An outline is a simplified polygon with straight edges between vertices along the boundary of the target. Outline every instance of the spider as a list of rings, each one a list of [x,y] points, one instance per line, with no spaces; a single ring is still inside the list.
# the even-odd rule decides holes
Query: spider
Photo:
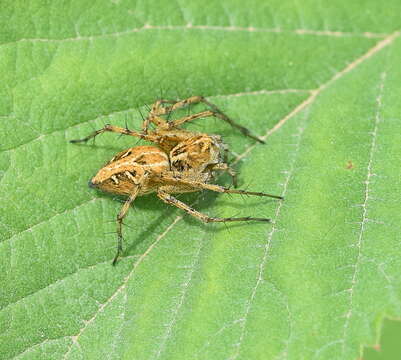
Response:
[[[236,173],[227,163],[227,147],[222,141],[220,135],[212,135],[190,131],[180,128],[182,124],[193,120],[212,116],[227,122],[245,135],[263,143],[261,139],[251,134],[249,130],[233,121],[214,105],[201,96],[194,96],[180,101],[158,100],[153,104],[146,119],[144,119],[141,132],[133,131],[108,124],[84,138],[69,141],[73,143],[85,142],[105,132],[112,132],[136,137],[152,142],[155,146],[137,146],[129,148],[115,155],[89,182],[89,186],[107,192],[123,195],[128,197],[117,216],[117,250],[112,264],[115,265],[122,251],[122,244],[123,240],[122,231],[123,220],[136,197],[155,192],[160,199],[166,203],[181,209],[203,222],[263,221],[270,222],[270,218],[240,217],[216,218],[203,214],[171,195],[176,194],[209,190],[222,193],[228,193],[270,197],[283,200],[283,197],[269,194],[228,188],[211,183],[215,177],[217,171],[225,171],[232,177],[233,185],[237,187]],[[197,103],[203,103],[210,109],[170,121],[162,117],[180,108]],[[154,129],[150,130],[150,124]]]

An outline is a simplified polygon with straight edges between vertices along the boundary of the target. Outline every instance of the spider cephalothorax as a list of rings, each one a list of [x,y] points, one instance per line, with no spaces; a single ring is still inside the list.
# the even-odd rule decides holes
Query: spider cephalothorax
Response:
[[[242,126],[235,123],[215,106],[199,95],[180,101],[159,100],[152,107],[142,126],[142,132],[132,131],[126,128],[107,125],[84,138],[70,142],[85,142],[104,132],[113,132],[137,137],[152,142],[155,146],[138,146],[127,149],[114,156],[89,182],[90,186],[108,192],[129,196],[117,216],[118,248],[113,261],[115,265],[122,250],[122,221],[135,197],[155,192],[162,201],[179,208],[204,222],[248,221],[252,220],[270,222],[269,218],[238,217],[222,218],[210,217],[197,211],[174,197],[170,194],[201,191],[205,189],[218,192],[265,196],[281,199],[283,197],[258,192],[230,189],[211,183],[217,171],[227,171],[231,176],[236,187],[236,174],[227,163],[226,156],[227,148],[223,143],[220,136],[188,131],[180,128],[183,123],[199,118],[213,116],[223,120],[239,130],[245,135],[262,142],[262,140],[250,134],[249,130]],[[208,106],[210,110],[186,116],[182,118],[170,121],[166,121],[163,116],[184,106],[201,102]],[[150,123],[155,126],[154,130],[149,130]],[[171,106],[162,106],[169,103]]]
[[[172,149],[169,156],[171,162],[172,168],[178,171],[186,171],[191,170],[200,171],[204,171],[208,166],[217,164],[223,162],[223,155],[224,147],[219,136],[215,135],[205,135],[201,134],[199,135],[195,135],[181,142]]]

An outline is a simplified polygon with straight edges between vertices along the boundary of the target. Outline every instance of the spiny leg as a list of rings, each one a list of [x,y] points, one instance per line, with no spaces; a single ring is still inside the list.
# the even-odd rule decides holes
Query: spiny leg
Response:
[[[139,191],[140,186],[137,186],[127,200],[126,200],[117,216],[117,237],[118,235],[117,251],[112,263],[113,267],[115,265],[123,249],[122,248],[122,240],[123,242],[122,230],[123,220],[126,215],[128,211],[130,206],[135,199]]]
[[[188,105],[194,104],[202,102],[203,97],[201,96],[194,96],[178,101],[174,102],[172,106],[161,108],[164,110],[163,114],[169,113],[169,112],[177,110]]]
[[[223,143],[224,147],[223,161],[226,164],[228,168],[227,170],[231,176],[232,178],[233,184],[235,188],[238,186],[237,177],[236,171],[229,166],[228,154],[230,151],[226,144],[225,146]]]
[[[235,171],[226,163],[218,163],[220,164],[216,164],[212,165],[211,170],[219,170],[227,172],[231,177],[232,179],[233,186],[236,188],[238,184],[237,181],[237,175]]]
[[[151,114],[154,115],[158,116],[167,114],[170,111],[165,111],[170,107],[163,107],[162,104],[173,104],[173,105],[177,103],[177,101],[175,100],[159,99],[153,104],[151,110]]]
[[[217,218],[206,215],[192,208],[188,205],[180,201],[166,192],[159,188],[157,195],[160,199],[166,203],[177,207],[183,210],[192,216],[206,223],[213,222],[223,222],[246,221],[258,221],[271,222],[271,219],[267,218],[242,217]]]
[[[101,129],[95,131],[89,135],[81,139],[70,140],[70,143],[73,143],[86,142],[92,138],[95,138],[96,136],[105,132],[110,132],[119,133],[123,135],[127,135],[141,138],[142,139],[157,143],[159,142],[160,138],[159,136],[143,134],[135,131],[132,131],[126,128],[122,128],[108,124]]]
[[[179,119],[174,120],[168,123],[168,129],[172,129],[177,127],[187,122],[200,118],[210,117],[217,116],[215,112],[208,110],[198,113],[194,114],[183,117]]]
[[[158,116],[165,115],[174,110],[170,109],[176,104],[180,102],[175,100],[160,99],[153,104],[151,110],[151,115]],[[163,107],[162,104],[174,104],[171,106],[167,107]]]
[[[274,195],[261,192],[253,192],[244,190],[234,189],[229,189],[218,185],[212,184],[199,183],[198,186],[202,187],[200,188],[206,189],[217,192],[247,195],[266,197],[269,197],[281,200],[285,199],[282,196]]]
[[[161,117],[149,114],[147,118],[143,121],[142,128],[142,133],[147,135],[150,123],[154,123],[157,127],[167,127],[167,121],[162,118]]]
[[[164,115],[168,112],[165,111],[166,108],[161,105],[164,104],[174,104],[178,101],[172,100],[160,99],[155,102],[152,106],[147,117],[143,122],[142,127],[142,131],[146,134],[148,130],[149,126],[151,122],[155,124],[157,126],[165,126],[167,125],[167,121],[160,117],[160,115]]]
[[[164,181],[175,182],[175,183],[190,186],[194,188],[211,190],[212,191],[223,193],[229,193],[247,195],[269,197],[282,200],[285,199],[281,196],[275,195],[259,192],[254,192],[236,189],[231,189],[227,188],[214,184],[210,184],[192,180],[181,179],[178,177],[163,175],[162,178]]]
[[[208,116],[214,116],[228,123],[233,127],[237,128],[242,134],[251,138],[261,143],[265,143],[265,141],[258,137],[251,134],[250,130],[239,124],[235,122],[226,115],[215,105],[207,100],[202,96],[194,96],[177,102],[171,106],[163,108],[164,110],[164,114],[178,109],[187,105],[199,103],[203,103],[208,106],[211,110],[213,114]],[[180,120],[180,119],[176,121],[179,125],[187,121],[193,120],[194,118],[191,119],[188,119],[184,121]]]
[[[223,145],[224,152],[223,153],[223,164],[216,164],[215,166],[217,170],[217,167],[222,167],[221,171],[222,170],[228,172],[232,179],[233,186],[236,188],[238,185],[237,179],[237,175],[236,171],[232,168],[230,167],[228,158],[228,154],[230,151],[228,147],[223,142],[222,146]]]

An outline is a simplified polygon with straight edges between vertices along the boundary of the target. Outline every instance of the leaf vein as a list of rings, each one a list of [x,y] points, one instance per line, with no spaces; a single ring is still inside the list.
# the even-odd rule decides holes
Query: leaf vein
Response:
[[[91,265],[85,267],[77,268],[77,270],[73,272],[66,274],[66,276],[60,278],[55,281],[50,283],[43,287],[35,289],[33,292],[26,294],[20,298],[19,298],[14,301],[7,304],[7,305],[0,309],[0,313],[6,310],[10,307],[18,304],[22,301],[42,291],[48,290],[48,289],[58,285],[59,284],[77,274],[79,271],[91,269],[95,267],[95,266],[102,265],[108,263],[110,263],[110,259],[107,259],[107,260]],[[137,258],[137,256],[128,256],[124,258],[126,259],[133,258]],[[99,302],[96,299],[92,297],[92,300],[97,303]],[[45,313],[45,309],[43,309],[44,314]]]
[[[253,288],[250,296],[246,303],[244,314],[241,318],[243,320],[240,324],[241,328],[239,340],[235,345],[236,349],[233,355],[228,359],[233,360],[239,356],[241,346],[245,336],[245,330],[250,311],[260,283],[263,282],[263,275],[269,252],[273,236],[276,233],[277,229],[276,223],[279,217],[283,204],[281,200],[276,209],[272,228],[268,235],[261,260],[259,264],[256,283]],[[297,133],[293,135],[297,140],[291,161],[289,170],[284,172],[287,175],[284,182],[281,196],[285,197],[289,183],[294,171],[296,159],[299,152],[302,136],[305,130],[305,126],[302,126],[297,129]]]
[[[192,279],[193,274],[197,265],[201,251],[204,245],[204,241],[200,240],[202,241],[198,241],[198,246],[195,255],[187,273],[185,280],[181,285],[181,292],[179,300],[175,306],[172,311],[172,317],[169,323],[167,324],[166,331],[162,338],[161,342],[157,351],[154,358],[158,359],[165,348],[166,344],[172,333],[172,330],[177,321],[178,314],[181,308],[184,303],[185,297]]]
[[[58,343],[60,340],[69,339],[71,338],[68,336],[64,336],[66,337],[62,337],[55,339],[46,339],[38,343],[32,345],[27,348],[22,352],[14,356],[12,359],[18,359],[30,352],[34,350],[39,347],[41,347],[45,344],[50,343]]]
[[[71,208],[65,210],[61,212],[55,214],[41,221],[30,226],[30,227],[23,230],[15,234],[10,237],[3,240],[2,243],[13,241],[14,239],[18,237],[22,234],[26,232],[31,231],[35,228],[41,225],[50,221],[55,218],[68,212],[73,211],[83,206],[100,199],[101,198],[92,198],[79,204]]]
[[[183,25],[154,25],[146,24],[141,27],[115,32],[113,33],[82,36],[77,33],[78,36],[61,39],[37,38],[24,38],[14,41],[6,42],[0,45],[6,45],[23,42],[48,42],[55,43],[75,41],[92,41],[97,39],[124,36],[144,31],[153,30],[169,31],[179,30],[222,31],[234,32],[263,33],[290,34],[302,36],[309,35],[316,36],[339,37],[379,38],[384,38],[390,34],[384,33],[378,33],[366,31],[361,33],[351,32],[347,32],[332,30],[315,30],[302,28],[298,29],[290,30],[283,29],[279,27],[271,28],[261,28],[250,26],[246,27],[234,26],[204,25],[193,25],[190,23]]]
[[[367,206],[370,199],[369,197],[371,177],[373,176],[372,167],[373,159],[376,148],[377,137],[379,124],[381,120],[380,113],[382,106],[382,100],[384,85],[386,77],[386,72],[383,72],[380,77],[379,94],[376,100],[377,105],[374,123],[373,133],[371,131],[371,143],[367,168],[367,173],[365,182],[365,190],[364,201],[362,205],[362,218],[356,244],[357,252],[357,256],[351,281],[351,286],[349,289],[349,309],[345,316],[345,320],[343,329],[342,344],[342,352],[345,352],[346,339],[347,333],[349,329],[350,319],[353,313],[353,307],[354,289],[357,282],[357,278],[359,271],[360,264],[362,256],[362,245],[366,224],[369,222]]]
[[[72,349],[74,344],[79,344],[78,340],[82,334],[94,321],[101,312],[104,311],[105,307],[112,302],[121,291],[125,290],[128,282],[133,275],[136,269],[152,250],[160,241],[174,226],[174,225],[184,216],[180,215],[166,228],[164,232],[157,237],[157,238],[140,257],[134,264],[133,268],[129,273],[124,279],[122,283],[116,290],[98,309],[89,320],[85,322],[85,324],[76,335],[70,337],[74,339],[74,341],[68,349],[63,358],[63,359],[67,359]]]

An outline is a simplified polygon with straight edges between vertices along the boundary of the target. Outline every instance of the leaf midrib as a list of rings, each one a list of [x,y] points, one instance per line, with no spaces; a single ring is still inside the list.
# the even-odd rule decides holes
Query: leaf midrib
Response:
[[[347,32],[332,30],[316,30],[302,29],[286,30],[275,28],[260,28],[251,26],[245,27],[232,26],[204,25],[181,24],[179,25],[145,25],[139,28],[135,28],[117,32],[64,38],[60,39],[40,38],[24,38],[0,44],[0,46],[15,44],[21,42],[49,42],[53,43],[81,41],[92,41],[98,39],[125,36],[144,31],[154,30],[163,31],[187,31],[191,30],[198,31],[227,31],[231,32],[235,31],[242,32],[256,32],[282,34],[295,34],[301,36],[305,36],[309,35],[314,36],[343,37],[374,38],[383,38],[389,36],[391,33],[377,33],[367,30],[363,32]]]

